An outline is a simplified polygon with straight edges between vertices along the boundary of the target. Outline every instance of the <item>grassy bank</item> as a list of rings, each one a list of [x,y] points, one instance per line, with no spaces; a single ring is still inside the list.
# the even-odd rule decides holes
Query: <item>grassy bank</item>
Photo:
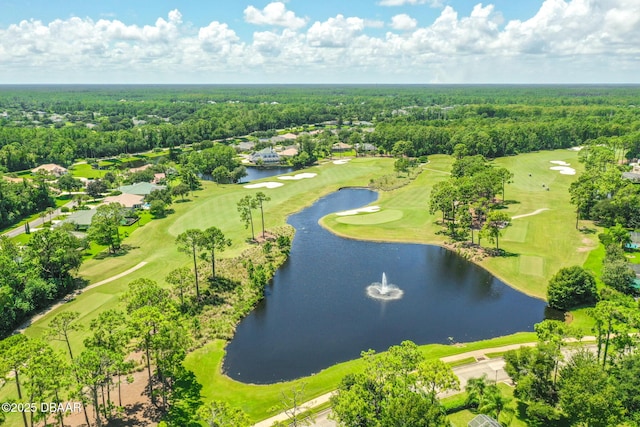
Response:
[[[193,371],[203,388],[201,392],[205,401],[214,399],[226,401],[233,405],[241,408],[255,421],[267,418],[279,412],[278,406],[282,397],[282,392],[287,392],[305,383],[305,400],[311,399],[335,389],[345,374],[360,371],[364,366],[362,359],[358,359],[337,364],[325,369],[318,373],[298,380],[268,385],[257,385],[247,384],[235,381],[222,374],[222,363],[224,356],[224,341],[215,341],[189,354],[184,364],[189,370]],[[536,340],[534,333],[519,333],[507,336],[471,343],[452,345],[431,344],[419,347],[425,356],[432,359],[439,358],[481,349],[499,347],[504,345],[531,342]]]
[[[80,275],[91,283],[106,279],[145,261],[145,266],[123,278],[86,292],[29,327],[26,334],[30,336],[43,336],[47,324],[54,314],[71,310],[81,312],[80,323],[86,325],[101,312],[119,305],[119,296],[132,280],[144,277],[163,283],[166,275],[175,268],[190,265],[190,258],[178,252],[174,242],[177,235],[190,228],[219,227],[234,243],[222,256],[226,257],[237,256],[246,248],[246,240],[250,235],[238,218],[236,203],[242,196],[262,191],[272,199],[265,204],[265,220],[267,229],[283,225],[288,215],[311,204],[320,197],[346,186],[366,186],[373,179],[393,172],[393,158],[358,158],[340,166],[330,162],[305,170],[317,174],[315,178],[283,182],[284,186],[272,189],[247,189],[240,185],[220,185],[203,181],[203,190],[191,194],[187,202],[173,204],[175,212],[166,218],[152,221],[134,230],[125,242],[129,251],[121,256],[88,260],[81,268]],[[580,169],[575,151],[562,150],[528,154],[496,160],[496,164],[507,167],[515,173],[514,181],[506,186],[506,199],[516,201],[508,205],[507,212],[512,216],[528,214],[543,208],[549,209],[538,214],[515,219],[501,240],[501,246],[512,256],[484,259],[480,264],[509,284],[531,295],[544,297],[548,280],[560,267],[584,263],[589,250],[596,246],[597,238],[593,235],[583,235],[574,229],[575,215],[569,201],[568,186],[576,178],[549,170],[551,160],[563,160]],[[348,217],[338,217],[332,214],[322,219],[322,224],[334,232],[347,237],[367,240],[443,244],[446,238],[440,234],[439,215],[428,214],[429,194],[434,183],[447,178],[453,158],[439,155],[430,158],[422,173],[408,185],[390,192],[383,192],[375,203],[382,208],[379,212]],[[255,421],[273,415],[273,406],[278,404],[282,391],[288,391],[301,382],[306,382],[307,399],[333,390],[345,374],[362,368],[361,361],[356,360],[335,365],[315,375],[292,382],[265,386],[247,385],[232,380],[221,373],[221,366],[224,355],[224,341],[215,341],[189,354],[185,363],[203,386],[202,394],[207,399],[222,399],[247,411]],[[431,345],[421,347],[429,357],[439,357],[472,350],[534,340],[533,334],[527,333],[467,345],[463,347]],[[80,352],[83,334],[74,332],[70,337],[75,352]],[[6,388],[0,391],[0,400],[6,396]],[[261,227],[256,214],[256,231]],[[279,181],[273,178],[261,181]]]
[[[479,264],[508,284],[532,296],[545,299],[548,280],[563,266],[583,265],[590,250],[598,246],[597,237],[592,234],[584,234],[575,229],[575,213],[569,199],[568,189],[575,176],[563,175],[549,169],[553,165],[550,161],[565,161],[580,171],[576,152],[567,150],[556,150],[497,159],[494,164],[505,167],[514,173],[513,181],[506,185],[505,198],[509,201],[505,210],[511,217],[539,213],[514,219],[500,240],[500,246],[509,256],[484,258]],[[428,212],[430,191],[434,184],[447,178],[453,159],[448,156],[431,156],[421,175],[409,185],[392,192],[384,193],[375,204],[381,207],[379,212],[348,217],[341,217],[331,214],[321,220],[323,226],[345,237],[370,240],[441,244],[446,241],[439,224],[440,213],[431,216]],[[485,241],[484,246],[492,244]]]

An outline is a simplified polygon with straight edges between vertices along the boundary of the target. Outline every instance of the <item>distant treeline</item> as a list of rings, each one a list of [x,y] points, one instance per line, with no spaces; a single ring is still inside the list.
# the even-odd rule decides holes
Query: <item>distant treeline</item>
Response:
[[[51,162],[68,165],[78,158],[99,158],[246,135],[252,133],[332,121],[342,124],[354,120],[370,122],[375,125],[375,132],[367,134],[368,141],[390,153],[398,140],[408,141],[413,155],[452,153],[457,145],[467,153],[493,157],[541,149],[568,147],[599,138],[621,138],[620,144],[637,156],[640,127],[640,86],[287,86],[2,86],[0,90],[0,168],[10,172],[32,168],[40,163]]]

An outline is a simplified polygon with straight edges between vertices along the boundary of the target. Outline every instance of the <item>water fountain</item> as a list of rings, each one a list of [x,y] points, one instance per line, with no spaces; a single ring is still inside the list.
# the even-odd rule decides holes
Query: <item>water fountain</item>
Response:
[[[388,284],[387,281],[386,275],[383,271],[382,276],[382,281],[373,283],[366,288],[367,295],[372,298],[382,300],[396,300],[402,298],[404,292],[394,284]]]

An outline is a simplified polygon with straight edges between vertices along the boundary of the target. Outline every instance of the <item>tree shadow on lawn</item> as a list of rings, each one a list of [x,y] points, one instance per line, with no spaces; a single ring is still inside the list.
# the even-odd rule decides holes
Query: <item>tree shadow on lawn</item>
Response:
[[[501,248],[502,249],[490,248],[484,248],[485,253],[489,256],[494,257],[518,257],[521,255],[520,254],[512,252],[507,251]]]
[[[131,250],[140,248],[138,246],[134,246],[125,244],[121,245],[120,249],[115,252],[111,252],[107,249],[95,255],[94,259],[100,260],[108,258],[113,258],[123,256],[128,254]]]
[[[583,234],[594,234],[598,231],[594,228],[590,228],[585,226],[581,227],[580,226],[579,231]]]
[[[174,382],[171,399],[172,404],[170,405],[165,418],[169,425],[192,427],[201,426],[196,420],[197,409],[203,404],[201,394],[202,386],[197,380],[194,373],[185,369],[181,369]]]

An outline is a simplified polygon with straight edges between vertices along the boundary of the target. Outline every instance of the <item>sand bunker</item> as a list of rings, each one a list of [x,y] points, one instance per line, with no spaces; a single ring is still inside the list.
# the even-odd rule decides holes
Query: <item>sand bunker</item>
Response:
[[[550,161],[550,163],[562,166],[568,166],[571,164],[566,162],[557,160],[552,160],[554,161]]]
[[[346,164],[351,160],[349,159],[340,159],[342,160],[337,160],[333,161],[333,164],[340,165]]]
[[[560,174],[565,175],[575,175],[576,173],[575,169],[565,166],[554,166],[549,168],[552,170],[556,170],[560,172]]]
[[[275,182],[264,182],[260,183],[245,185],[244,188],[252,189],[261,188],[276,188],[284,185],[283,183]]]
[[[341,216],[356,215],[360,213],[370,213],[377,212],[381,209],[380,208],[379,206],[371,206],[367,207],[344,211],[336,213],[336,215]]]
[[[285,180],[294,180],[307,179],[312,178],[317,176],[317,174],[315,173],[302,173],[292,176],[279,176],[278,179]]]
[[[583,146],[575,146],[570,148],[569,149],[569,150],[574,151],[579,151],[583,149]]]

